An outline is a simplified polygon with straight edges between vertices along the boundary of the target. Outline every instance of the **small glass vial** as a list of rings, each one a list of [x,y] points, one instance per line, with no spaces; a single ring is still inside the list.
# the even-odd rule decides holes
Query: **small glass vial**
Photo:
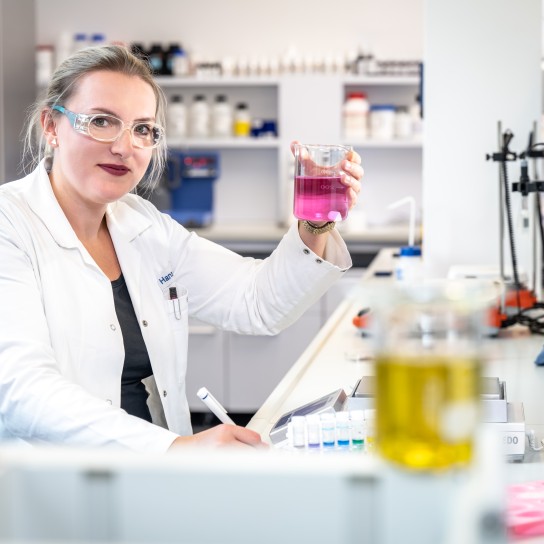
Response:
[[[366,427],[364,414],[364,410],[353,410],[350,415],[351,419],[351,442],[353,450],[364,450],[365,446],[366,432]]]
[[[246,103],[241,102],[236,105],[234,116],[233,132],[235,137],[249,137],[251,130],[251,119],[248,107]]]
[[[349,412],[345,411],[341,411],[336,413],[336,439],[338,447],[343,448],[348,448],[350,444],[350,425]]]
[[[376,409],[366,409],[364,412],[365,417],[366,429],[365,450],[368,452],[373,452],[375,449],[376,434],[375,429],[375,419]]]
[[[297,449],[305,448],[306,444],[306,418],[303,416],[292,416],[291,420],[292,446]]]
[[[317,414],[309,414],[306,418],[307,442],[308,448],[316,450],[320,448],[321,444],[321,430],[320,419]]]
[[[336,444],[336,418],[334,413],[326,412],[320,415],[321,423],[322,439],[322,443],[324,448],[334,448]]]

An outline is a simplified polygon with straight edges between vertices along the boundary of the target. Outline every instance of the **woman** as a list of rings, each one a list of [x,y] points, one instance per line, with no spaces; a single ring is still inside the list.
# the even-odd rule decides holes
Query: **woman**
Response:
[[[338,232],[293,225],[271,257],[262,261],[243,258],[188,231],[132,192],[145,175],[149,184],[158,178],[165,161],[164,119],[165,99],[146,65],[121,45],[84,49],[65,61],[56,71],[43,101],[35,106],[26,135],[27,149],[33,141],[32,127],[39,121],[43,151],[34,156],[38,166],[26,177],[0,187],[0,427],[1,438],[85,446],[114,446],[142,452],[162,452],[187,444],[262,446],[261,437],[246,428],[224,424],[192,436],[185,386],[189,315],[223,329],[250,334],[273,334],[292,323],[352,264]],[[355,152],[345,166],[352,206],[360,189],[360,158]]]

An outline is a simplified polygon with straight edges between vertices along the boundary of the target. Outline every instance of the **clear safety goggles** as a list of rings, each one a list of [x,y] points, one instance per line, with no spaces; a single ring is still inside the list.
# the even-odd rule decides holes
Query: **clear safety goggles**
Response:
[[[102,142],[114,142],[119,138],[125,130],[129,130],[134,147],[151,149],[157,147],[161,142],[164,137],[164,129],[159,125],[153,122],[135,122],[127,125],[123,121],[112,115],[99,113],[90,115],[72,112],[61,106],[55,105],[52,109],[60,112],[66,116],[74,130],[78,132],[89,136],[95,140]]]

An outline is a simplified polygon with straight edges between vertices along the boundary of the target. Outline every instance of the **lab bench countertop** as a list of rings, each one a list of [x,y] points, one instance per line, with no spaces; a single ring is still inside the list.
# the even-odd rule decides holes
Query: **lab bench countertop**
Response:
[[[374,374],[371,339],[362,337],[360,332],[352,323],[352,318],[363,308],[368,306],[368,287],[376,282],[392,281],[390,277],[376,277],[375,273],[392,270],[395,249],[387,248],[382,250],[362,275],[360,283],[338,307],[310,344],[250,421],[248,427],[260,433],[264,440],[268,440],[270,431],[276,421],[285,413],[338,389],[342,388],[349,394],[362,376]],[[539,442],[544,436],[544,368],[534,364],[535,358],[543,347],[544,338],[537,335],[525,335],[513,337],[489,338],[484,341],[486,360],[483,375],[497,377],[506,383],[508,402],[522,402],[524,407],[526,430],[534,430]],[[527,479],[532,471],[541,472],[540,462],[544,462],[544,451],[534,452],[527,447],[523,467],[514,468],[518,475],[525,474]]]

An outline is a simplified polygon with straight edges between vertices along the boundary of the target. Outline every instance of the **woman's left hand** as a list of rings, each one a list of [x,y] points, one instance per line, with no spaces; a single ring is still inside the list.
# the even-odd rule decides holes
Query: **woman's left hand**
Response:
[[[361,188],[361,180],[364,174],[364,171],[361,165],[361,158],[359,154],[352,149],[348,154],[342,165],[343,174],[342,178],[342,182],[349,187],[348,193],[349,205],[349,209],[352,209],[356,204]]]

